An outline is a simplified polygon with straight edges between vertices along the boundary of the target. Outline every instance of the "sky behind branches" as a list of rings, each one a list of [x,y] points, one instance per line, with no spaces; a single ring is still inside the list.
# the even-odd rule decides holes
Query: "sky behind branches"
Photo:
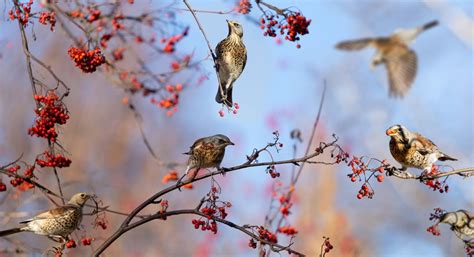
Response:
[[[251,20],[260,19],[260,12],[254,7],[248,19],[241,15],[197,14],[213,47],[228,34],[225,19],[235,19],[243,24],[248,61],[244,72],[235,84],[234,97],[241,107],[237,115],[227,113],[222,119],[218,114],[220,107],[213,101],[217,89],[215,73],[210,58],[202,63],[202,69],[210,79],[199,85],[192,85],[181,95],[179,111],[170,118],[146,100],[135,100],[144,117],[144,129],[160,158],[183,163],[186,157],[182,155],[197,138],[219,133],[227,134],[237,145],[228,150],[222,166],[232,166],[245,162],[245,155],[273,140],[271,131],[279,130],[285,147],[273,158],[286,159],[293,156],[290,131],[297,128],[302,131],[304,143],[297,146],[299,155],[303,154],[319,104],[324,80],[327,80],[327,92],[316,140],[329,142],[334,132],[352,155],[374,156],[395,163],[390,155],[385,130],[393,124],[401,124],[430,138],[445,152],[460,160],[449,164],[456,168],[474,166],[474,57],[473,52],[474,28],[464,31],[471,40],[470,45],[460,40],[454,32],[457,16],[448,15],[449,8],[436,8],[436,2],[394,1],[295,1],[295,5],[312,21],[309,34],[302,37],[300,50],[286,40],[279,46],[273,38],[262,37],[263,31]],[[449,177],[450,192],[446,195],[434,192],[418,182],[386,178],[384,183],[374,185],[376,192],[373,200],[356,200],[360,184],[350,182],[346,175],[351,172],[347,166],[327,167],[307,165],[297,188],[298,201],[289,219],[301,230],[295,244],[309,250],[308,256],[316,256],[322,235],[338,238],[338,233],[352,235],[371,256],[460,256],[463,252],[462,245],[446,227],[442,227],[442,237],[434,237],[427,232],[429,214],[436,206],[449,210],[474,209],[474,192],[472,180]],[[161,178],[168,170],[158,168],[145,148],[133,119],[121,102],[121,91],[108,85],[98,74],[84,76],[71,65],[60,65],[67,57],[66,50],[70,43],[56,42],[50,38],[32,45],[33,52],[50,58],[54,65],[69,81],[72,91],[68,106],[72,117],[64,132],[64,144],[72,156],[71,187],[92,190],[116,208],[129,209],[162,186]],[[0,63],[0,119],[0,159],[3,163],[16,158],[19,153],[34,153],[41,148],[38,141],[27,136],[27,129],[33,122],[33,109],[17,27],[4,19],[0,24],[0,43],[2,47]],[[419,69],[414,84],[404,99],[388,98],[388,84],[383,66],[371,72],[369,63],[374,51],[369,49],[359,52],[340,52],[333,47],[338,41],[362,37],[387,35],[397,28],[418,26],[435,19],[440,20],[440,25],[422,34],[412,46],[418,56]],[[234,203],[229,218],[240,224],[262,224],[269,204],[271,177],[260,168],[232,173],[224,178],[217,178],[224,190],[222,198]],[[238,251],[230,250],[228,245],[216,244],[210,256],[246,256],[257,253],[239,245],[247,239],[234,231],[222,227],[225,238],[215,238],[193,229],[189,218],[180,218],[167,224],[154,224],[125,236],[131,238],[157,233],[156,242],[167,239],[174,225],[180,226],[183,235],[199,238],[190,245],[197,248],[206,246],[205,241],[238,242]],[[179,22],[190,26],[189,36],[177,45],[180,51],[194,53],[195,61],[208,57],[207,46],[190,13],[178,10]],[[189,1],[194,8],[205,10],[230,10],[234,1]],[[474,13],[471,1],[448,1],[446,5],[466,15],[472,21]],[[139,256],[157,256],[146,252],[146,243],[122,240],[122,244]],[[160,246],[165,256],[173,256],[187,250],[176,240]],[[197,185],[195,191],[180,193],[198,199],[207,191],[208,181]],[[30,212],[48,205],[44,202],[23,207]],[[291,167],[281,167],[282,181],[288,180]],[[121,200],[130,189],[134,198],[126,202]],[[286,6],[288,1],[271,1],[277,6]],[[153,64],[159,66],[169,65],[158,58]],[[178,195],[169,202],[183,204]],[[49,29],[36,26],[35,30],[49,33]],[[333,218],[337,213],[347,224]],[[165,5],[147,2],[151,6],[160,7]],[[174,7],[185,8],[180,1]],[[324,227],[324,223],[331,224],[332,228]]]

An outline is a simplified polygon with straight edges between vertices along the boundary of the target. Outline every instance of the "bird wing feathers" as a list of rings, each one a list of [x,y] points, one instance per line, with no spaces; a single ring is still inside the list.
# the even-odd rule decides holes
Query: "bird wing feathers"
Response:
[[[49,219],[55,218],[63,215],[67,212],[75,210],[73,208],[75,207],[65,206],[61,206],[41,213],[30,219],[20,222],[22,224],[30,222],[34,220],[38,220]]]
[[[416,74],[417,68],[417,57],[414,51],[410,49],[404,45],[397,45],[390,50],[385,56],[385,62],[387,70],[389,81],[390,91],[390,95],[399,96],[403,96],[407,92],[411,85],[414,80]]]
[[[411,146],[416,148],[418,152],[424,155],[431,153],[438,152],[439,150],[437,146],[429,139],[425,137],[418,133],[414,133],[415,137],[411,143]]]
[[[337,44],[335,47],[341,50],[346,50],[350,51],[355,50],[360,50],[366,47],[372,43],[374,39],[370,38],[361,38],[363,39],[351,40],[343,41]]]

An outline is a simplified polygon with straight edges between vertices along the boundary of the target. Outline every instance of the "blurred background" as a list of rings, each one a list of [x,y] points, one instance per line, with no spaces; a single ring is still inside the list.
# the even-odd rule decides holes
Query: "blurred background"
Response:
[[[457,168],[474,166],[474,54],[474,9],[471,1],[308,1],[293,3],[285,1],[268,1],[281,8],[293,5],[312,21],[308,34],[301,38],[301,50],[285,40],[280,44],[273,38],[263,37],[263,32],[254,21],[260,19],[261,13],[255,6],[249,15],[198,13],[199,18],[213,47],[228,34],[225,19],[235,19],[243,24],[248,57],[246,69],[234,86],[234,100],[240,104],[239,114],[226,113],[224,117],[217,115],[221,107],[214,102],[217,85],[212,62],[209,58],[201,63],[199,73],[209,78],[201,83],[189,82],[181,95],[178,111],[171,117],[151,103],[149,97],[134,96],[133,101],[142,116],[144,132],[161,162],[186,163],[186,156],[182,155],[197,138],[220,133],[228,135],[237,146],[228,148],[222,165],[226,167],[241,164],[252,151],[272,141],[272,131],[279,130],[284,148],[273,158],[285,159],[293,157],[292,145],[296,143],[299,156],[304,152],[318,108],[324,81],[327,80],[327,93],[313,149],[322,141],[330,141],[334,132],[340,139],[340,143],[351,154],[372,156],[395,163],[389,152],[385,129],[394,124],[401,124],[430,138],[445,152],[460,160],[450,165]],[[428,219],[433,208],[474,210],[474,181],[456,176],[448,178],[449,193],[441,194],[416,181],[388,178],[382,183],[374,183],[375,195],[373,199],[357,200],[356,195],[361,183],[353,183],[345,176],[352,171],[344,163],[336,166],[306,165],[295,191],[295,203],[288,221],[299,230],[293,247],[311,256],[318,256],[323,235],[330,237],[335,249],[328,256],[464,256],[463,243],[445,226],[441,226],[441,237],[436,237],[425,231],[432,223]],[[126,93],[111,84],[100,73],[84,74],[70,61],[67,50],[72,44],[58,27],[53,34],[44,25],[27,26],[32,52],[50,64],[72,89],[65,102],[72,117],[63,128],[60,139],[72,161],[71,167],[59,171],[67,197],[78,191],[94,192],[111,209],[129,212],[145,199],[166,186],[160,180],[171,168],[157,163],[144,145],[133,113],[121,102]],[[8,13],[3,11],[0,23],[0,164],[8,163],[23,153],[23,159],[31,161],[46,148],[44,140],[28,136],[27,131],[34,121],[34,108],[17,23],[8,21]],[[220,224],[217,236],[194,229],[191,220],[196,217],[182,215],[163,221],[156,221],[128,232],[106,251],[107,256],[257,256],[258,252],[248,247],[248,236]],[[388,98],[388,84],[384,67],[369,70],[373,49],[353,53],[337,51],[333,46],[341,40],[388,35],[396,29],[418,26],[437,19],[441,25],[420,35],[412,47],[418,55],[418,74],[405,99]],[[233,203],[227,219],[239,224],[262,224],[270,204],[272,179],[263,167],[236,171],[216,178],[222,188],[222,199]],[[10,228],[25,217],[53,206],[37,189],[21,193],[11,189],[0,195],[0,229]],[[168,7],[179,22],[190,26],[189,34],[176,47],[183,53],[193,52],[195,61],[208,57],[207,46],[191,15],[180,1],[168,6],[169,2],[137,1],[130,11]],[[210,180],[194,183],[194,189],[169,194],[170,209],[193,208],[209,190]],[[48,239],[28,234],[21,234],[0,240],[0,248],[8,248],[12,241],[34,248],[29,256],[38,256],[51,243]],[[86,218],[77,236],[87,234],[96,238],[92,248],[113,232],[125,217],[108,214],[109,228],[104,231],[91,228],[92,220]],[[195,9],[226,11],[236,6],[233,1],[189,1]],[[42,183],[57,189],[51,170],[36,173]],[[291,166],[276,167],[281,174],[280,181],[288,183]],[[293,142],[289,135],[294,128],[302,130],[303,143]],[[71,256],[91,254],[91,248],[83,247],[71,251]],[[149,58],[156,69],[169,67],[169,62]],[[9,10],[12,4],[1,1],[0,9]],[[31,28],[35,31],[37,41],[31,40]],[[177,75],[173,83],[186,83]],[[175,168],[181,173],[185,170],[183,165]],[[279,236],[283,244],[287,237]],[[263,155],[261,161],[270,159]]]

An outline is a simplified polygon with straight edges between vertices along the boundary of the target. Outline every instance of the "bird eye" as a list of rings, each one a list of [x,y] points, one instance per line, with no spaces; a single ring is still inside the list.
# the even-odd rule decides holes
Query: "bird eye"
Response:
[[[81,198],[85,198],[86,195],[83,193],[79,196],[81,196]]]

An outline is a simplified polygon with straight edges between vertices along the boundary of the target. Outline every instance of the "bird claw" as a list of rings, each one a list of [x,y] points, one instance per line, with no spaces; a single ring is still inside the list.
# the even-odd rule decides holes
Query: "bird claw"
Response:
[[[220,168],[219,169],[220,172],[224,177],[226,173],[227,172],[231,170],[228,168],[222,167]]]

